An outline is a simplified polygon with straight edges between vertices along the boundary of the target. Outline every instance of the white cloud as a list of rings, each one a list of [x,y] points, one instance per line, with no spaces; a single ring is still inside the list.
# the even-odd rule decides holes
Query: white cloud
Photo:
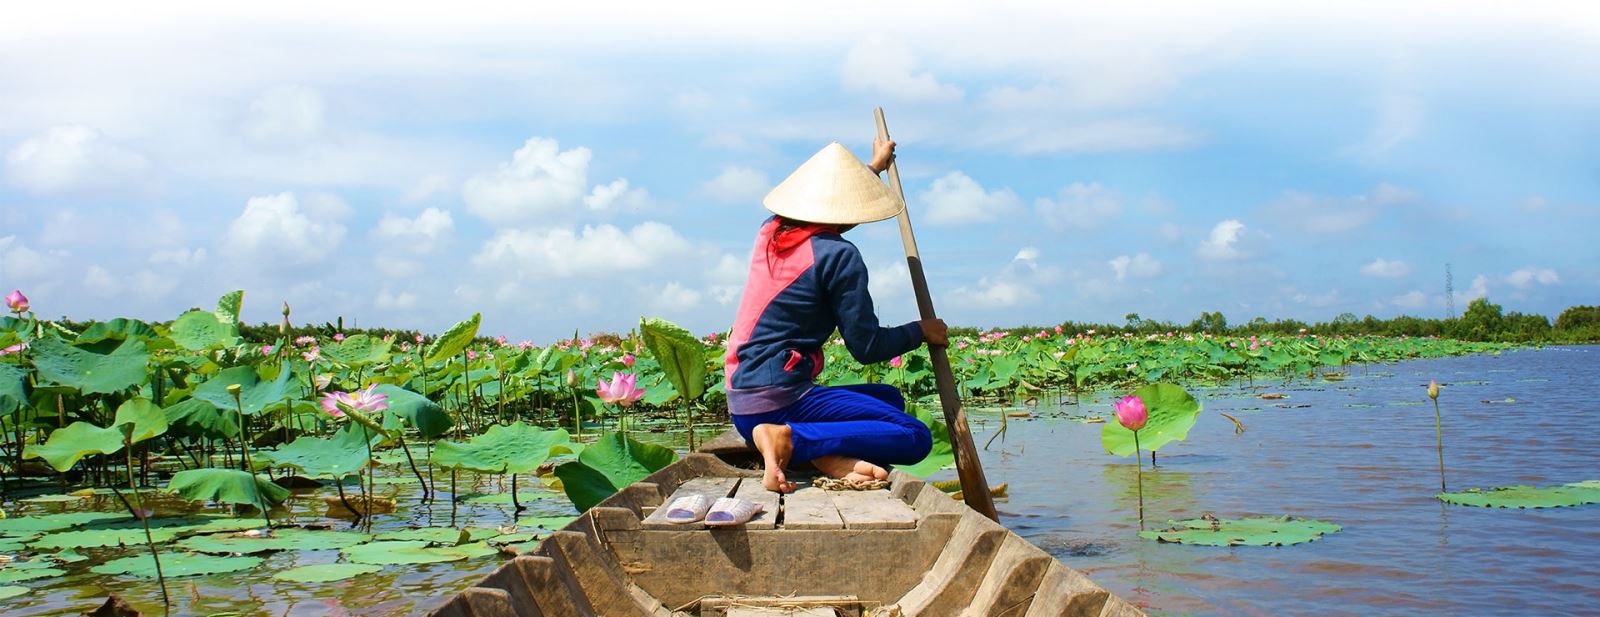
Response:
[[[1022,248],[1000,272],[980,279],[975,285],[958,287],[950,291],[951,299],[959,306],[967,308],[981,308],[1000,309],[1017,307],[1037,303],[1041,298],[1036,290],[1052,283],[1060,276],[1055,268],[1041,267],[1038,261],[1041,254],[1038,248],[1029,246]]]
[[[1176,242],[1180,240],[1182,235],[1182,230],[1178,225],[1168,222],[1160,225],[1157,229],[1157,235],[1168,242]]]
[[[1350,147],[1346,151],[1359,156],[1370,158],[1382,157],[1398,146],[1402,145],[1413,138],[1424,124],[1425,118],[1425,105],[1421,97],[1412,94],[1392,93],[1383,96],[1378,105],[1377,122],[1367,137],[1361,142]]]
[[[499,224],[531,222],[572,209],[581,204],[587,192],[587,170],[592,154],[587,148],[578,147],[562,151],[557,140],[533,137],[514,153],[511,161],[501,163],[496,170],[475,175],[464,183],[462,191],[463,199],[469,211],[490,222]]]
[[[643,188],[631,187],[628,180],[624,178],[618,178],[610,183],[602,185],[595,185],[589,195],[583,197],[583,203],[592,210],[601,211],[615,209],[627,212],[638,212],[646,209],[649,204],[648,192]]]
[[[145,184],[151,164],[145,155],[114,143],[92,128],[80,125],[54,126],[41,135],[24,140],[6,153],[5,181],[35,194],[56,194],[78,192],[96,192]]]
[[[722,254],[716,265],[707,272],[708,289],[712,299],[721,305],[731,305],[738,301],[748,274],[748,262],[730,254]]]
[[[1265,207],[1264,211],[1280,225],[1314,234],[1347,232],[1364,226],[1376,219],[1387,208],[1416,202],[1417,196],[1408,190],[1387,184],[1381,184],[1365,194],[1346,197],[1328,197],[1293,191],[1287,192],[1277,200]]]
[[[46,278],[54,274],[63,260],[68,254],[63,251],[40,252],[24,244],[14,236],[0,237],[0,273],[8,280],[37,280]]]
[[[1561,282],[1558,274],[1552,269],[1530,266],[1514,271],[1506,277],[1506,282],[1519,289],[1525,289],[1536,283],[1540,285],[1552,285]]]
[[[420,254],[432,253],[446,242],[453,233],[454,223],[449,211],[436,208],[427,208],[412,218],[386,213],[370,234],[372,238],[385,242],[390,247]]]
[[[749,167],[727,166],[717,176],[701,185],[700,191],[714,200],[725,203],[737,203],[741,204],[758,203],[773,186],[765,173]]]
[[[1251,255],[1244,241],[1247,231],[1243,223],[1234,219],[1218,222],[1212,229],[1206,239],[1200,243],[1196,253],[1201,259],[1212,261],[1230,261],[1243,259]]]
[[[83,280],[83,286],[93,297],[107,298],[113,296],[120,290],[120,286],[106,269],[98,265],[89,265]]]
[[[1158,276],[1163,272],[1163,266],[1161,262],[1149,254],[1141,252],[1131,256],[1125,255],[1119,256],[1107,262],[1114,271],[1116,281],[1123,281],[1129,276],[1140,279]]]
[[[1096,183],[1074,182],[1060,190],[1056,199],[1040,198],[1035,201],[1035,211],[1046,224],[1058,229],[1075,229],[1086,230],[1093,229],[1119,215],[1122,209],[1120,196]]]
[[[1412,269],[1410,265],[1403,261],[1397,260],[1386,260],[1380,257],[1360,267],[1360,272],[1365,275],[1382,278],[1398,278],[1403,277],[1410,273]]]
[[[383,288],[374,298],[374,307],[381,310],[401,310],[415,308],[419,297],[412,292],[403,291],[396,293],[392,292],[387,288]]]
[[[702,296],[698,291],[688,288],[676,281],[672,281],[648,294],[654,309],[665,312],[675,312],[679,313],[693,309],[699,306]]]
[[[526,230],[520,229],[502,230],[486,241],[472,261],[475,265],[507,272],[515,272],[529,278],[562,277],[640,270],[660,266],[688,251],[690,244],[669,226],[656,222],[645,222],[625,231],[611,225],[585,226],[580,233],[567,229]]]
[[[1456,291],[1453,297],[1458,306],[1458,310],[1464,309],[1466,304],[1473,300],[1480,298],[1486,298],[1489,294],[1488,284],[1489,278],[1485,275],[1480,274],[1475,276],[1467,289],[1462,291]]]
[[[299,266],[317,263],[336,252],[345,234],[345,227],[337,221],[347,209],[338,199],[322,196],[307,196],[303,210],[301,201],[292,191],[250,198],[240,216],[233,221],[223,238],[221,248],[224,253],[241,261],[266,267],[277,266]]]
[[[952,171],[933,181],[928,189],[919,194],[918,202],[927,206],[926,220],[932,224],[955,225],[992,221],[1021,207],[1021,201],[1010,188],[1001,188],[989,191],[974,180],[960,171]]]
[[[309,87],[293,85],[274,88],[262,94],[250,103],[241,127],[242,133],[252,141],[269,144],[298,144],[308,142],[318,138],[323,134],[325,126],[325,104],[320,93]]]
[[[854,90],[870,92],[904,101],[925,102],[958,101],[964,96],[960,88],[940,82],[931,72],[918,71],[917,60],[907,45],[873,34],[853,46],[846,55],[841,66],[842,81],[845,87]]]
[[[1419,290],[1414,290],[1407,293],[1396,296],[1390,300],[1397,306],[1405,309],[1414,310],[1424,308],[1427,304],[1429,299],[1428,295]]]
[[[190,249],[182,247],[172,249],[158,250],[149,255],[148,262],[157,265],[167,264],[185,268],[205,263],[207,259],[207,251],[203,248]]]

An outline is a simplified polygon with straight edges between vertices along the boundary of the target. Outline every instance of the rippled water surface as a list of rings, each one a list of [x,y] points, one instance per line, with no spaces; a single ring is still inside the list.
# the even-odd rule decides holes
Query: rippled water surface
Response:
[[[997,439],[982,456],[991,484],[1009,483],[1009,497],[998,504],[1004,524],[1113,591],[1156,615],[1531,615],[1600,614],[1600,506],[1523,511],[1447,506],[1433,498],[1438,486],[1432,406],[1425,405],[1428,379],[1440,380],[1450,488],[1575,482],[1600,476],[1600,347],[1567,347],[1353,368],[1344,381],[1265,381],[1191,390],[1206,406],[1188,441],[1168,445],[1144,477],[1148,523],[1213,513],[1220,517],[1290,514],[1335,522],[1345,529],[1310,544],[1278,548],[1215,548],[1162,544],[1137,538],[1134,461],[1105,454],[1099,444],[1100,425],[1083,423],[1083,415],[1108,415],[1111,393],[1083,397],[1081,404],[1043,404],[1027,419],[1011,419],[1003,442]],[[378,573],[343,582],[311,585],[274,581],[269,574],[292,566],[337,561],[337,550],[272,553],[262,566],[245,572],[173,580],[174,614],[337,615],[407,613],[431,607],[492,571],[502,561],[498,556],[419,566],[388,566]],[[72,614],[94,607],[113,590],[152,615],[160,615],[160,591],[152,581],[90,575],[87,566],[128,552],[121,549],[83,549],[91,558],[60,579],[23,582],[32,592],[0,602],[0,615]],[[420,505],[417,485],[403,466],[391,467],[377,493],[399,500],[398,512],[377,517],[376,533],[419,526],[501,526],[516,520],[507,504]],[[519,483],[529,515],[571,514],[570,504],[529,477]],[[112,508],[108,496],[62,504],[4,504],[12,514]],[[312,495],[274,517],[301,523],[335,523]],[[973,406],[974,431],[980,446],[998,429],[998,413]],[[499,477],[464,477],[459,492],[496,493],[508,488]],[[640,439],[682,447],[682,434],[639,432]],[[1248,430],[1240,435],[1219,411],[1236,416]],[[1262,400],[1262,393],[1286,393],[1283,400]],[[438,474],[438,487],[448,491],[448,474]]]
[[[1010,499],[998,504],[1004,524],[1109,589],[1155,614],[1230,615],[1331,615],[1348,614],[1525,615],[1600,614],[1600,505],[1538,510],[1504,510],[1445,505],[1434,498],[1439,486],[1433,409],[1424,392],[1430,378],[1440,381],[1447,476],[1451,490],[1500,485],[1566,483],[1600,478],[1600,346],[1521,350],[1502,354],[1353,367],[1344,381],[1257,382],[1236,387],[1191,389],[1205,408],[1189,439],[1163,448],[1155,471],[1145,468],[1146,525],[1212,513],[1220,517],[1287,514],[1336,522],[1345,528],[1312,543],[1280,548],[1251,547],[1217,548],[1162,544],[1137,538],[1134,460],[1106,455],[1099,446],[1100,427],[1063,416],[1109,411],[1108,394],[1073,405],[1040,407],[1037,420],[1012,421],[1003,448],[998,441],[982,456],[991,484],[1010,483]],[[1241,435],[1219,411],[1236,416],[1248,430]],[[1286,393],[1286,400],[1262,400],[1261,393]],[[993,420],[977,435],[980,446],[993,428]]]

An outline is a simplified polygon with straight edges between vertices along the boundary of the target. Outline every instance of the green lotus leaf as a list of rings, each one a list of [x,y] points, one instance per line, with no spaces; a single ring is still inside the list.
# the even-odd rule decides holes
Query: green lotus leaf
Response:
[[[368,463],[368,447],[362,443],[362,438],[354,431],[343,429],[330,438],[322,438],[303,435],[273,451],[261,451],[261,456],[270,459],[275,466],[294,467],[307,477],[315,478],[338,479],[357,473]]]
[[[625,487],[672,463],[677,457],[673,451],[661,446],[642,443],[618,433],[608,433],[583,449],[575,461],[556,466],[554,473],[562,482],[563,489],[578,511],[585,511]]]
[[[142,525],[135,522],[123,522],[90,529],[57,532],[46,534],[30,544],[30,548],[37,550],[52,550],[142,545],[146,543],[145,531]],[[150,533],[150,540],[158,543],[170,541],[177,535],[178,530],[171,528],[151,528]]]
[[[55,531],[95,523],[103,523],[131,519],[133,518],[126,514],[95,512],[72,512],[29,516],[0,519],[0,534],[11,536],[29,536],[44,532]]]
[[[220,556],[183,552],[163,552],[160,556],[160,563],[163,575],[168,578],[233,572],[250,569],[262,563],[263,558],[244,556]],[[91,568],[92,572],[103,574],[123,574],[136,577],[153,579],[157,577],[156,564],[149,554],[142,553],[137,555],[113,560]]]
[[[300,398],[300,385],[292,382],[292,372],[286,369],[280,370],[276,378],[270,381],[263,380],[252,367],[240,366],[222,370],[194,390],[193,398],[202,400],[225,412],[231,417],[238,406],[242,406],[243,414],[252,416],[267,410],[285,408],[286,402]],[[232,394],[226,390],[231,385],[240,385],[240,400],[237,407]]]
[[[1202,408],[1199,402],[1178,385],[1161,383],[1145,385],[1133,393],[1142,399],[1147,409],[1148,417],[1147,423],[1138,433],[1138,448],[1144,451],[1155,451],[1171,441],[1186,439],[1188,432],[1196,423]],[[1135,453],[1134,432],[1123,427],[1112,417],[1102,425],[1102,444],[1106,451],[1118,456],[1128,456]]]
[[[334,342],[321,346],[322,354],[343,365],[353,368],[362,368],[387,361],[391,355],[392,340],[370,336],[365,334],[356,334],[342,341]]]
[[[169,329],[169,337],[179,345],[188,350],[203,350],[230,347],[238,343],[237,327],[220,321],[215,313],[203,311],[197,309],[185,313],[175,320]]]
[[[439,442],[430,458],[434,464],[447,469],[469,470],[490,473],[526,473],[534,471],[554,454],[564,452],[564,445],[570,442],[569,434],[563,429],[544,430],[519,421],[509,425],[493,425],[485,432],[463,443]]]
[[[52,432],[44,444],[29,444],[24,449],[24,459],[42,458],[55,470],[63,473],[72,468],[80,459],[91,454],[110,454],[120,451],[123,446],[123,432],[116,428],[102,428],[89,423],[79,421]]]
[[[210,402],[201,399],[189,398],[167,407],[163,410],[170,430],[183,436],[216,439],[232,438],[238,434],[239,427],[235,418],[230,414],[225,414]]]
[[[65,570],[51,567],[51,562],[36,559],[28,561],[13,561],[0,568],[0,584],[5,584],[21,582],[38,579],[56,577],[66,574]]]
[[[174,526],[180,535],[191,535],[241,531],[245,530],[267,528],[267,523],[266,519],[249,517],[241,518],[220,516],[216,517],[202,517],[190,520],[185,524]]]
[[[448,359],[453,358],[462,353],[476,336],[481,319],[481,314],[474,314],[471,318],[453,325],[429,345],[425,360],[429,363],[436,363]]]
[[[412,541],[417,540],[451,546],[490,539],[501,535],[499,531],[491,528],[471,527],[462,528],[440,527],[425,527],[388,532],[377,535],[375,539],[380,541],[397,540],[403,540]]]
[[[458,546],[449,547],[449,550],[463,554],[468,558],[488,557],[499,553],[498,549],[483,541],[465,543]]]
[[[68,548],[60,551],[51,556],[56,560],[68,564],[82,562],[90,558],[79,553],[74,549]]]
[[[29,588],[20,586],[11,586],[0,586],[0,600],[3,600],[16,597],[27,594],[31,591]]]
[[[110,339],[121,340],[136,338],[149,342],[161,338],[160,333],[147,323],[138,320],[123,318],[116,318],[108,321],[92,323],[74,339],[74,343],[81,345],[95,343]]]
[[[1564,507],[1600,503],[1600,479],[1581,482],[1541,487],[1535,487],[1523,485],[1468,489],[1464,491],[1442,493],[1437,496],[1441,501],[1457,505],[1485,507],[1530,509]]]
[[[218,300],[216,309],[214,313],[218,321],[226,325],[238,327],[244,292],[243,290],[235,290],[224,294]]]
[[[129,440],[134,444],[165,434],[168,429],[168,423],[164,411],[149,400],[142,398],[133,398],[124,402],[117,408],[113,425],[126,428]]]
[[[430,547],[429,541],[377,541],[343,549],[342,554],[350,562],[377,565],[391,565],[437,563],[462,560],[472,556],[468,550],[457,550],[461,547]]]
[[[519,527],[523,527],[540,528],[551,531],[560,530],[575,520],[577,516],[558,516],[537,516],[525,517],[517,520],[515,524]]]
[[[707,373],[706,346],[690,332],[675,324],[661,319],[641,319],[640,332],[645,346],[656,360],[676,391],[687,401],[697,400],[704,392]]]
[[[0,363],[0,412],[10,412],[22,406],[28,399],[25,379],[28,372],[11,364]]]
[[[382,567],[377,565],[350,563],[331,563],[297,567],[277,572],[271,576],[275,579],[292,582],[313,583],[323,583],[343,580],[380,571]]]
[[[388,412],[403,419],[416,429],[423,438],[436,438],[445,433],[455,425],[448,413],[439,405],[421,394],[393,385],[383,384],[377,386],[376,392],[387,396]]]
[[[926,478],[938,471],[953,465],[955,458],[947,425],[934,417],[931,413],[919,406],[909,405],[907,411],[930,428],[932,447],[929,454],[921,461],[911,465],[896,465],[896,469],[918,477]]]
[[[364,533],[293,528],[273,529],[270,535],[256,537],[227,534],[218,534],[195,536],[178,541],[175,546],[192,552],[224,554],[249,554],[273,551],[327,549],[344,548],[368,542],[373,537]]]
[[[119,392],[143,383],[146,379],[149,356],[145,342],[137,340],[125,341],[109,353],[102,354],[72,346],[52,335],[32,341],[30,355],[41,383],[61,385],[77,389],[86,394],[106,394]]]
[[[189,501],[209,500],[227,503],[260,506],[263,502],[269,505],[280,503],[289,496],[289,491],[258,475],[235,469],[202,468],[176,472],[168,483],[167,490],[178,494]]]
[[[68,503],[80,501],[88,498],[91,495],[83,494],[49,494],[23,498],[18,501],[26,503]]]
[[[1342,527],[1331,522],[1288,516],[1276,517],[1249,517],[1238,519],[1193,519],[1168,522],[1174,527],[1164,530],[1139,532],[1140,537],[1166,543],[1176,543],[1206,546],[1284,546],[1310,542],[1330,533],[1340,531]]]

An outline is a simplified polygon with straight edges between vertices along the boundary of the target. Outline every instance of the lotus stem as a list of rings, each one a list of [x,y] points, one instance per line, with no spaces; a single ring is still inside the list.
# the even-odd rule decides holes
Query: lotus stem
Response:
[[[1436,396],[1433,401],[1435,407],[1436,419],[1436,446],[1438,450],[1441,493],[1447,492],[1444,460],[1442,446],[1442,420]]]
[[[510,474],[511,488],[511,494],[515,513],[520,513],[523,509],[518,500],[517,474],[515,473]]]
[[[1138,505],[1138,516],[1140,531],[1144,531],[1144,508],[1142,496],[1142,460],[1139,454],[1140,449],[1137,435],[1138,431],[1133,431],[1136,451],[1135,450]],[[1154,450],[1151,455],[1154,456]]]
[[[398,440],[400,442],[402,450],[410,467],[422,486],[423,492],[422,502],[427,504],[431,499],[431,494],[427,482],[422,475],[417,467],[404,438],[403,429]]]
[[[169,615],[171,602],[158,552],[151,533],[148,520],[142,509],[142,501],[130,479],[130,490],[134,495],[135,500],[139,502],[137,508],[128,502],[127,498],[118,491],[114,485],[110,487],[115,495],[132,514],[141,521],[149,550],[150,550],[158,577],[158,582],[162,591],[164,614]]]

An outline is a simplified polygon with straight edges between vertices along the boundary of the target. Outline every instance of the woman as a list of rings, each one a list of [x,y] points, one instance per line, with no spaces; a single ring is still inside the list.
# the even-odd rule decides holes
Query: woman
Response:
[[[765,197],[764,205],[776,215],[765,221],[756,238],[750,269],[726,355],[726,388],[731,417],[737,430],[762,453],[765,466],[763,484],[772,491],[791,492],[796,486],[785,478],[784,469],[791,460],[807,461],[831,477],[864,481],[888,477],[884,465],[920,462],[931,450],[931,435],[925,424],[905,412],[905,401],[895,387],[877,384],[832,387],[815,385],[813,379],[823,370],[823,346],[837,329],[851,355],[862,364],[886,361],[923,345],[947,345],[944,321],[933,318],[886,329],[879,325],[868,290],[867,271],[857,248],[839,235],[856,225],[895,217],[904,207],[878,177],[893,157],[894,141],[875,142],[872,162],[867,166],[837,143],[829,144]]]

